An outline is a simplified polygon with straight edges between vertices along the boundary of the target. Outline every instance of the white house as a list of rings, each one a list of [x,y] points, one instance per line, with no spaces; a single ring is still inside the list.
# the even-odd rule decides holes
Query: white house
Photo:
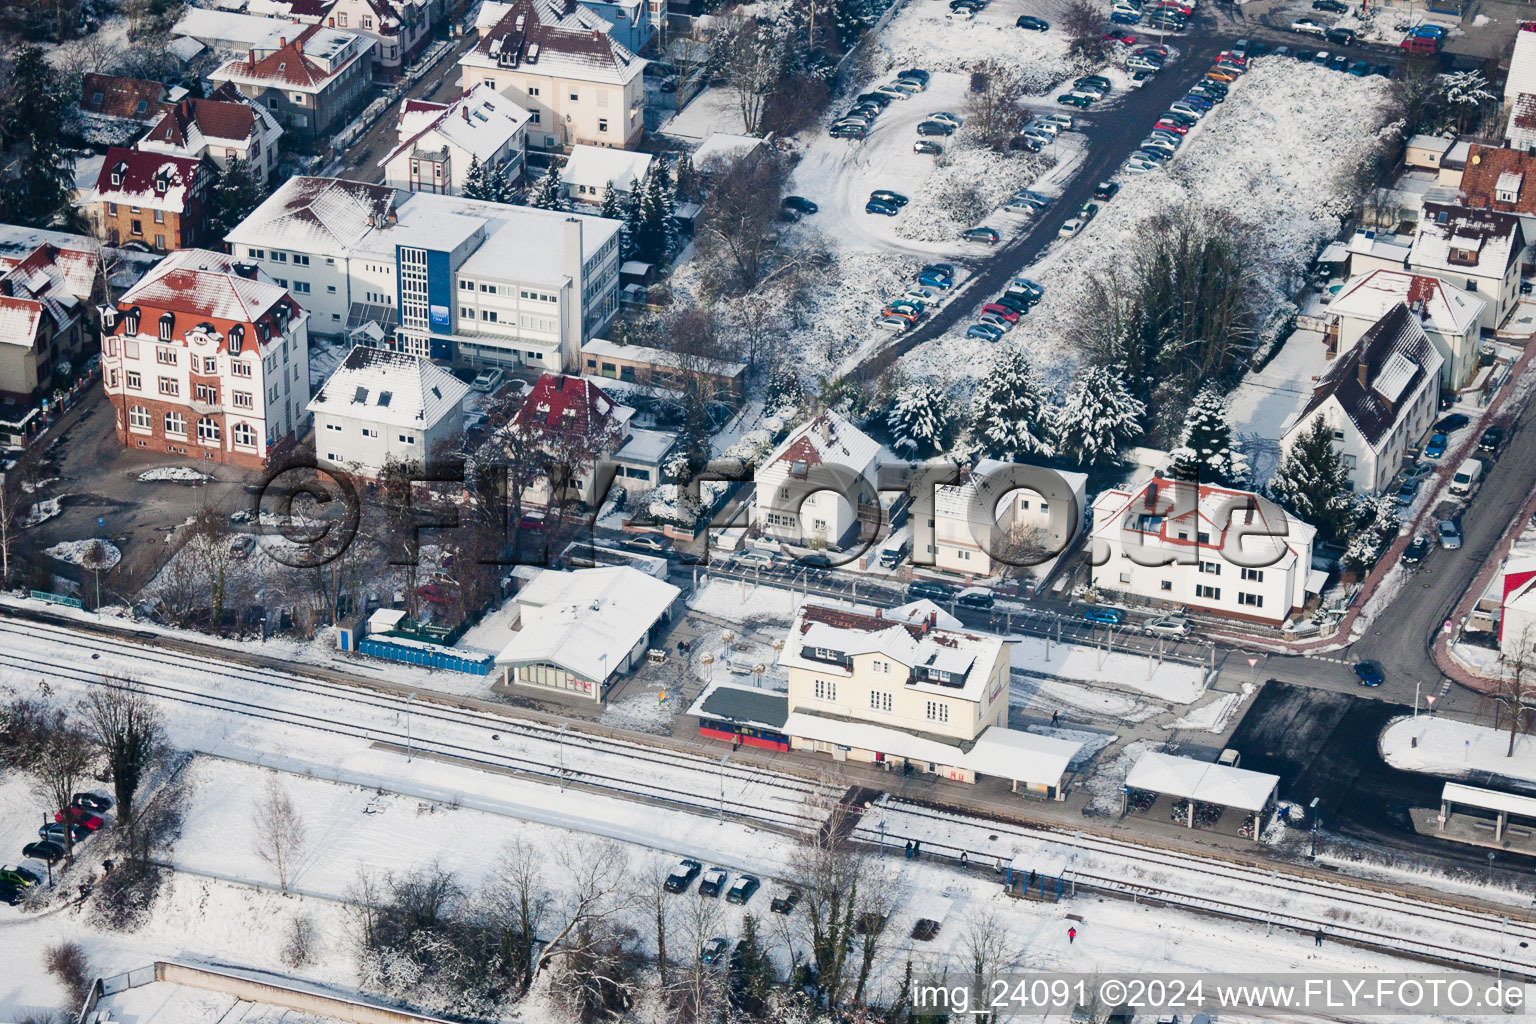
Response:
[[[231,90],[221,90],[228,99],[183,99],[167,110],[146,136],[137,142],[135,148],[141,151],[163,153],[196,159],[207,155],[223,169],[233,159],[239,159],[259,181],[265,182],[277,166],[282,129],[264,106]]]
[[[408,98],[402,106],[397,125],[398,146],[378,162],[385,170],[385,183],[408,191],[460,195],[473,163],[501,172],[509,183],[516,184],[524,174],[526,128],[531,115],[508,98],[482,85],[475,87],[448,105]]]
[[[477,26],[481,35],[476,46],[459,59],[462,89],[484,84],[507,95],[533,115],[528,144],[538,149],[565,150],[577,144],[633,149],[643,135],[645,96],[641,73],[645,62],[609,35],[609,23],[583,5],[565,0],[516,0],[512,4],[483,3]]]
[[[601,336],[619,308],[619,222],[593,216],[541,210],[331,178],[295,177],[285,182],[225,238],[237,255],[261,265],[311,305],[317,332],[344,337],[367,322],[383,325],[389,346],[434,359],[558,371],[579,367],[583,342]]]
[[[1040,467],[1017,467],[1050,482],[1041,486],[1054,492],[1048,495],[1037,489],[1018,488],[1005,476],[1010,464],[985,458],[972,470],[964,470],[961,483],[935,486],[933,526],[914,521],[914,551],[924,548],[932,554],[935,568],[976,578],[988,577],[1008,566],[994,560],[989,551],[1008,552],[1036,546],[1057,551],[1067,545],[1083,523],[1086,511],[1086,473],[1045,470]],[[1067,514],[1075,504],[1076,515]]]
[[[426,0],[333,0],[325,14],[325,23],[328,27],[343,29],[370,37],[375,43],[372,51],[377,77],[393,80],[422,51],[433,23],[432,11],[437,5]]]
[[[694,152],[691,158],[694,168],[702,174],[718,173],[728,169],[741,160],[761,150],[766,144],[766,140],[756,136],[711,131],[705,139]]]
[[[882,446],[830,409],[792,431],[763,462],[755,472],[755,524],[765,535],[794,545],[840,548],[858,534],[862,506],[872,506],[876,500]],[[850,502],[846,496],[824,488],[830,479],[831,466],[852,475],[844,482],[855,489],[858,501]],[[863,484],[853,484],[853,476],[863,479]]]
[[[519,607],[520,629],[495,660],[502,669],[501,683],[602,701],[616,678],[641,664],[659,627],[669,620],[680,588],[628,566],[589,568],[568,572],[543,570],[515,596]]]
[[[463,400],[470,390],[462,380],[420,356],[356,346],[307,405],[314,418],[316,457],[320,465],[375,480],[390,460],[418,467],[426,465],[443,443],[463,436]]]
[[[1536,557],[1510,557],[1501,568],[1499,586],[1502,594],[1498,630],[1500,652],[1510,659],[1523,654],[1529,664],[1536,659]]]
[[[1503,100],[1507,111],[1521,94],[1536,96],[1536,22],[1521,22],[1516,33],[1503,95]]]
[[[1317,384],[1309,401],[1285,428],[1281,440],[1282,449],[1287,451],[1319,415],[1329,426],[1349,472],[1352,489],[1373,495],[1389,485],[1400,468],[1408,446],[1421,437],[1436,415],[1439,401],[1442,358],[1426,333],[1418,315],[1399,302],[1334,361]]]
[[[1407,305],[1420,319],[1421,325],[1441,357],[1441,390],[1454,390],[1466,382],[1476,368],[1480,318],[1485,300],[1440,278],[1397,270],[1377,270],[1351,278],[1333,297],[1327,309],[1332,318],[1328,339],[1335,353],[1349,349],[1388,312],[1399,304]]]
[[[592,204],[600,203],[609,182],[621,196],[631,192],[650,170],[653,160],[652,154],[579,144],[572,147],[567,163],[560,169],[561,181],[569,199]]]
[[[1325,574],[1311,572],[1314,529],[1253,492],[1155,476],[1136,486],[1103,491],[1094,502],[1092,583],[1095,589],[1147,603],[1276,624],[1305,607],[1307,595],[1320,589]]]
[[[1440,277],[1483,298],[1485,305],[1479,322],[1482,331],[1493,332],[1504,322],[1518,298],[1520,278],[1520,258],[1526,243],[1519,215],[1433,203],[1425,203],[1418,223],[1408,265],[1413,272]]]

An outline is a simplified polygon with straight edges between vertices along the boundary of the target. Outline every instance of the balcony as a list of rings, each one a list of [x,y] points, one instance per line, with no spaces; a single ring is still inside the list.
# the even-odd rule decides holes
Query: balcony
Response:
[[[188,403],[190,410],[200,416],[215,415],[223,413],[224,407],[221,401],[202,401],[194,399]]]

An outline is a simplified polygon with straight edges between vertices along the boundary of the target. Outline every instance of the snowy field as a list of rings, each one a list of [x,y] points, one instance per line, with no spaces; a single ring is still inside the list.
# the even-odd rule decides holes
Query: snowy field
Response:
[[[1076,644],[1052,642],[1038,637],[1017,635],[1007,638],[1015,644],[1011,650],[1011,664],[1016,673],[1040,677],[1080,681],[1127,689],[1175,704],[1187,704],[1197,700],[1204,691],[1204,670],[1199,667],[1165,661],[1162,665],[1142,656]]]
[[[1187,135],[1180,152],[1162,172],[1122,177],[1122,190],[1078,237],[1057,241],[1026,274],[1045,285],[1045,297],[1008,337],[1025,349],[1034,364],[1059,381],[1072,371],[1081,356],[1060,344],[1059,329],[1083,303],[1090,278],[1123,264],[1144,220],[1158,209],[1193,200],[1233,211],[1255,229],[1255,264],[1263,269],[1259,281],[1264,311],[1280,308],[1321,245],[1339,230],[1338,187],[1341,175],[1366,153],[1380,127],[1386,80],[1356,78],[1278,58],[1260,58],[1234,85],[1227,101],[1214,109]],[[973,375],[986,371],[993,345],[963,338],[965,325],[905,356],[901,364],[909,373],[921,375]]]
[[[1410,716],[1397,719],[1383,730],[1379,743],[1381,755],[1388,764],[1400,769],[1455,778],[1486,772],[1536,783],[1536,738],[1526,734],[1516,735],[1513,756],[1509,755],[1510,735],[1507,730],[1496,731],[1483,725],[1422,714],[1415,718]]]

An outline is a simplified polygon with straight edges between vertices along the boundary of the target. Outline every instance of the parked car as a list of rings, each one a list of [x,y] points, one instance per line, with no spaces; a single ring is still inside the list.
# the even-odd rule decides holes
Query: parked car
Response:
[[[664,890],[671,893],[680,893],[686,891],[694,879],[698,876],[702,869],[702,865],[698,861],[691,859],[683,859],[669,874],[664,883]]]
[[[1054,140],[1061,132],[1060,126],[1043,118],[1037,118],[1029,123],[1024,130],[1040,132]]]
[[[1380,687],[1384,681],[1384,675],[1380,663],[1374,660],[1367,659],[1355,663],[1353,668],[1361,686],[1370,687]]]
[[[62,846],[66,846],[65,825],[58,823],[49,823],[38,828],[38,836],[42,840]],[[82,825],[72,825],[70,829],[74,843],[79,843],[90,837],[91,832]]]
[[[810,215],[819,212],[819,205],[804,197],[796,195],[788,195],[782,201],[782,206],[786,209],[802,214]]]
[[[1065,93],[1057,97],[1056,102],[1061,105],[1072,106],[1082,109],[1090,107],[1094,101],[1091,97],[1077,93]]]
[[[728,878],[728,874],[724,868],[713,867],[705,871],[698,885],[698,894],[703,897],[718,897],[724,888]]]
[[[899,208],[894,205],[877,200],[871,199],[866,203],[865,212],[867,213],[895,217],[900,213]]]
[[[1478,447],[1480,451],[1491,453],[1496,452],[1502,447],[1506,436],[1505,428],[1498,426],[1493,426],[1484,431],[1479,441]]]
[[[945,121],[929,119],[919,122],[916,128],[917,134],[921,136],[951,136],[955,131],[955,125]]]
[[[964,119],[960,116],[949,111],[937,111],[927,116],[933,120],[942,121],[953,125],[960,128],[964,123]]]
[[[473,390],[484,392],[492,392],[504,377],[504,369],[492,367],[481,371],[473,380],[470,385]]]
[[[1079,215],[1075,215],[1063,223],[1058,233],[1060,237],[1070,238],[1075,236],[1083,230],[1087,225],[1089,219]]]
[[[1312,9],[1335,14],[1343,14],[1348,12],[1348,6],[1340,0],[1314,0],[1311,5]]]
[[[23,890],[18,887],[0,882],[0,902],[13,906],[17,905],[22,901],[23,895]]]
[[[759,570],[773,567],[777,560],[769,553],[758,550],[747,550],[734,555],[733,560],[736,567],[743,569],[755,569]]]
[[[721,961],[729,947],[728,939],[718,936],[708,940],[701,949],[700,958],[704,964],[713,965]]]
[[[1101,37],[1104,41],[1109,42],[1120,43],[1127,46],[1132,45],[1136,42],[1136,36],[1120,30],[1116,30],[1112,29],[1103,33]]]
[[[861,140],[867,137],[868,129],[864,126],[845,124],[839,124],[831,127],[829,135],[835,138],[849,138]]]
[[[1396,494],[1396,503],[1400,506],[1410,506],[1416,498],[1423,478],[1410,478],[1403,482]]]
[[[1357,36],[1354,30],[1347,28],[1334,27],[1327,30],[1324,37],[1331,42],[1343,46],[1351,46],[1356,42]]]
[[[30,887],[40,884],[43,880],[40,876],[23,867],[17,866],[5,866],[0,868],[0,882],[21,887]]]
[[[48,863],[55,863],[64,858],[66,851],[62,845],[49,841],[38,841],[25,845],[21,854],[27,858],[39,860]]]
[[[726,901],[731,904],[742,905],[747,903],[759,888],[761,883],[757,877],[746,874],[741,874],[726,893]]]
[[[868,92],[858,95],[855,99],[857,103],[872,103],[884,110],[893,101],[893,97],[886,93],[876,92]]]
[[[1128,25],[1135,25],[1140,23],[1141,19],[1139,13],[1134,13],[1117,9],[1113,11],[1110,16],[1110,21],[1117,24]]]
[[[918,276],[918,284],[943,291],[947,291],[953,287],[953,279],[944,276],[925,272]]]
[[[1459,524],[1453,520],[1440,520],[1437,525],[1440,545],[1442,549],[1451,550],[1458,550],[1462,544],[1462,536]]]
[[[1416,26],[1409,31],[1411,35],[1439,40],[1443,40],[1449,32],[1444,26],[1429,23],[1425,23]]]
[[[667,544],[662,538],[648,534],[643,534],[637,536],[626,538],[621,542],[621,546],[630,550],[659,555],[665,554],[667,550]]]
[[[925,89],[931,80],[931,75],[927,70],[915,68],[900,70],[896,75],[896,79],[904,79],[914,81],[920,83]]]
[[[1466,426],[1470,421],[1467,415],[1460,413],[1453,413],[1438,420],[1434,425],[1436,431],[1448,434]]]
[[[1150,633],[1165,636],[1184,636],[1190,632],[1191,624],[1189,619],[1175,616],[1169,616],[1152,620],[1143,626]]]
[[[1332,56],[1328,64],[1330,70],[1342,72],[1347,71],[1350,62],[1347,56],[1343,54],[1337,54]]]
[[[1306,34],[1321,37],[1325,35],[1328,27],[1320,22],[1309,18],[1294,20],[1290,26],[1292,31],[1302,34]]]
[[[1126,60],[1126,66],[1128,70],[1137,71],[1145,71],[1155,73],[1161,70],[1162,63],[1146,56],[1130,55]]]
[[[941,155],[943,151],[942,145],[928,139],[920,139],[914,143],[914,152],[919,154],[932,155]]]
[[[994,606],[995,600],[991,591],[980,587],[973,587],[961,592],[956,599],[956,604],[969,608],[984,609],[990,609]]]
[[[877,189],[870,193],[869,199],[879,201],[897,207],[905,207],[909,201],[908,197],[903,194],[886,189]]]
[[[1032,301],[1037,302],[1043,297],[1044,291],[1043,286],[1028,278],[1019,277],[1013,279],[1009,285],[1007,290],[1012,293],[1016,293],[1026,296]]]
[[[1446,450],[1448,443],[1447,435],[1443,432],[1437,431],[1432,436],[1423,451],[1423,457],[1433,459],[1437,459],[1443,456]]]
[[[905,317],[892,315],[882,317],[877,320],[875,325],[880,329],[896,333],[904,332],[913,326],[913,321]]]
[[[111,809],[115,805],[112,797],[97,793],[83,792],[74,794],[71,800],[71,804],[98,813],[103,813]]]
[[[1411,53],[1438,54],[1442,45],[1439,39],[1431,37],[1410,35],[1401,41],[1400,48]]]
[[[1095,607],[1085,612],[1083,618],[1087,621],[1095,623],[1113,625],[1120,625],[1123,619],[1119,610],[1111,608],[1099,608]]]
[[[1416,538],[1405,548],[1402,558],[1404,564],[1411,566],[1420,564],[1431,549],[1431,542],[1427,537],[1421,536]]]
[[[770,902],[770,912],[787,915],[791,913],[800,900],[800,893],[798,889],[792,886],[781,886],[775,892]]]
[[[1040,18],[1026,15],[1020,15],[1016,21],[1016,27],[1034,31],[1044,32],[1049,30],[1050,24],[1046,21]]]
[[[983,226],[962,231],[961,238],[968,241],[975,241],[987,244],[997,244],[1000,240],[1000,234],[994,229]]]
[[[926,599],[946,602],[952,599],[955,591],[951,585],[942,582],[929,580],[915,580],[908,585],[906,593],[909,600]]]
[[[999,327],[990,323],[977,322],[970,325],[967,329],[965,337],[970,338],[978,338],[985,341],[994,342],[999,341],[1005,332]]]
[[[1468,496],[1478,487],[1484,472],[1484,463],[1478,458],[1466,458],[1458,467],[1452,478],[1448,489],[1450,494],[1460,497]]]
[[[100,816],[83,808],[77,807],[69,807],[55,813],[54,818],[55,822],[64,822],[67,817],[70,822],[84,828],[89,832],[96,832],[105,826],[105,820]]]

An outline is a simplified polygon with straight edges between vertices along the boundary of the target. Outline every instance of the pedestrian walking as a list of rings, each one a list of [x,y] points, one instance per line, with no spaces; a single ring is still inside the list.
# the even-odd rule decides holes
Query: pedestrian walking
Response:
[[[1322,930],[1318,929],[1314,934],[1315,946],[1320,947],[1323,945],[1323,940],[1324,936]]]
[[[1060,716],[1059,711],[1053,711],[1051,722],[1051,725],[1054,727],[1058,725]]]
[[[963,850],[960,856],[960,863],[963,869],[968,866],[968,854]]]
[[[913,858],[913,843],[910,839],[906,841],[905,848],[905,858],[909,860]]]
[[[914,859],[920,859],[920,841],[913,840],[913,855]]]
[[[1076,935],[1077,933],[1075,927],[1069,927],[1068,933],[1069,941],[1069,945],[1074,944]]]
[[[1003,867],[1000,856],[997,856],[995,863],[995,873],[999,874],[1003,874]]]

